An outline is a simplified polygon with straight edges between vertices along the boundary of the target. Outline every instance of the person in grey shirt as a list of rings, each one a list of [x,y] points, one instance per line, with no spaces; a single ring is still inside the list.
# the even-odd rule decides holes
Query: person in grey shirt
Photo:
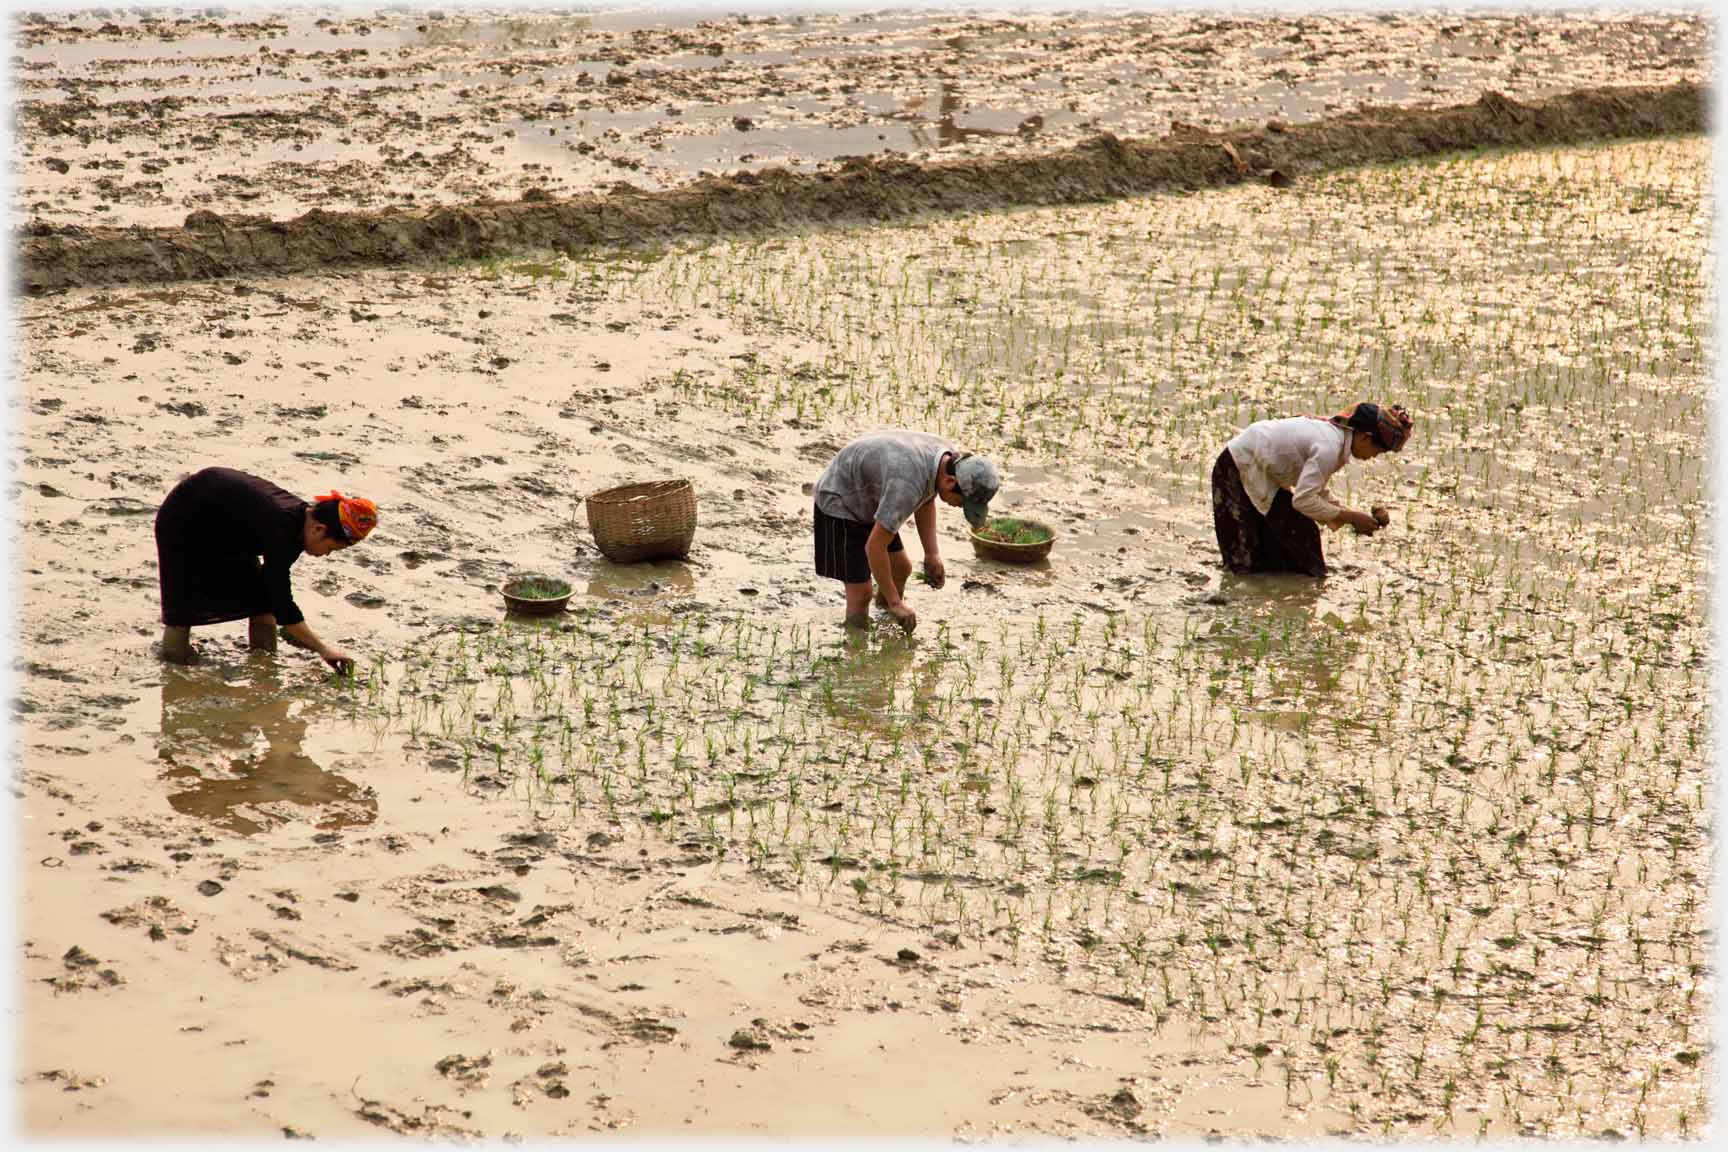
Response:
[[[873,578],[878,601],[908,633],[915,628],[917,617],[902,597],[912,567],[898,534],[909,517],[916,525],[924,555],[926,574],[932,587],[941,588],[946,579],[935,527],[934,499],[963,508],[967,520],[976,527],[985,524],[988,505],[1000,485],[996,469],[987,459],[959,450],[941,437],[921,432],[891,429],[866,434],[843,447],[819,477],[814,489],[815,568],[819,575],[842,581],[845,587],[847,626],[866,626]]]

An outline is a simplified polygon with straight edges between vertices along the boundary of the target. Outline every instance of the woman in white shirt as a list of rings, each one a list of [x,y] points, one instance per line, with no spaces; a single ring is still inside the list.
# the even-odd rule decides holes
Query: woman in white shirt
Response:
[[[1255,422],[1229,441],[1218,458],[1212,474],[1215,531],[1225,566],[1232,572],[1297,572],[1318,577],[1326,573],[1318,525],[1351,526],[1360,534],[1370,535],[1386,521],[1335,503],[1327,490],[1327,482],[1352,459],[1370,460],[1383,451],[1401,451],[1414,424],[1404,408],[1363,402],[1328,419],[1304,416]]]

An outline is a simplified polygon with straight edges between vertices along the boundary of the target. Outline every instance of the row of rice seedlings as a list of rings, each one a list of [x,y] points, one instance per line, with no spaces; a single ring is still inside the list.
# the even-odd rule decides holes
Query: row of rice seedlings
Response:
[[[1665,633],[1633,633],[1631,652],[1648,670],[1626,686],[1630,717],[1582,707],[1562,687],[1573,676],[1587,699],[1596,683],[1558,643],[1533,668],[1500,659],[1492,646],[1412,678],[1408,655],[1315,620],[1264,621],[1265,634],[1190,628],[1171,634],[1155,619],[1051,623],[847,649],[810,628],[700,615],[632,627],[592,614],[564,632],[504,628],[414,648],[369,704],[428,755],[459,757],[471,787],[642,830],[900,922],[941,926],[1012,954],[1061,962],[1075,981],[1244,1046],[1271,1049],[1297,1091],[1358,1109],[1363,1126],[1442,1120],[1433,1099],[1563,1133],[1632,1122],[1617,1071],[1698,1049],[1704,794],[1680,687],[1690,670],[1656,663]],[[1556,1061],[1590,1091],[1562,1117],[1547,1095]],[[1289,654],[1342,672],[1303,700]],[[1514,726],[1519,701],[1538,691],[1553,704]],[[1617,1057],[1596,1070],[1583,1057],[1611,1042]],[[1389,1053],[1406,1060],[1393,1083]],[[1440,635],[1472,634],[1454,621]]]
[[[1707,1119],[1699,1033],[1712,991],[1702,947],[1708,770],[1699,457],[1684,432],[1703,423],[1702,142],[1669,141],[1393,167],[1324,177],[1287,194],[1258,189],[685,249],[584,275],[583,288],[675,306],[710,304],[825,346],[825,359],[671,382],[688,399],[747,415],[931,425],[1012,460],[1054,461],[1077,446],[1190,504],[1200,500],[1211,454],[1245,420],[1375,395],[1399,398],[1423,415],[1411,452],[1373,465],[1373,491],[1396,491],[1403,527],[1345,555],[1363,560],[1342,619],[1302,597],[1202,616],[1019,621],[846,649],[818,628],[715,615],[631,625],[593,614],[562,634],[506,629],[415,647],[355,690],[357,708],[432,755],[459,757],[470,787],[669,838],[757,876],[908,924],[937,925],[1196,1032],[1212,1032],[1283,1074],[1293,1108],[1322,1103],[1365,1131],[1684,1134]]]
[[[1421,532],[1407,536],[1419,565],[1436,548],[1492,549],[1500,572],[1542,549],[1551,566],[1603,563],[1603,553],[1652,536],[1642,525],[1695,534],[1700,460],[1685,432],[1703,419],[1706,315],[1702,288],[1701,140],[1459,159],[1337,174],[1285,192],[1250,187],[1210,196],[1158,197],[1101,208],[1046,210],[679,250],[616,285],[617,291],[674,302],[715,304],[813,336],[829,350],[823,363],[746,363],[731,380],[674,379],[690,397],[742,412],[931,424],[1006,458],[1041,462],[1080,452],[1150,478],[1154,490],[1188,502],[1203,496],[1209,458],[1240,425],[1260,416],[1321,410],[1361,394],[1400,397],[1423,416],[1419,439],[1408,459],[1378,462],[1374,479],[1397,493]]]

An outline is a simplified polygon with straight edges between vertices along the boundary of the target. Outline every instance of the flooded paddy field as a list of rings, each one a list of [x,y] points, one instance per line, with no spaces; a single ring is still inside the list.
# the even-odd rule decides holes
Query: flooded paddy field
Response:
[[[12,73],[18,124],[12,147],[12,219],[46,225],[179,225],[195,211],[286,218],[312,210],[372,210],[515,198],[532,189],[562,197],[620,184],[653,191],[690,183],[704,173],[819,170],[849,156],[960,157],[1026,155],[1075,144],[1104,130],[1126,137],[1159,136],[1178,124],[1216,129],[1238,122],[1306,122],[1370,105],[1416,106],[1467,103],[1492,90],[1524,102],[1598,84],[1664,85],[1707,78],[1710,28],[1699,11],[1303,14],[1287,17],[1212,12],[1019,12],[836,10],[799,16],[641,7],[584,13],[520,7],[426,8],[405,6],[104,8],[18,14],[13,25]]]
[[[10,710],[17,825],[18,1118],[32,1135],[205,1134],[270,1138],[667,1136],[1694,1138],[1715,1122],[1707,635],[1710,143],[1693,136],[1425,160],[1103,203],[304,276],[78,288],[14,302],[9,454],[16,609]],[[1698,13],[1300,16],[838,13],[792,18],[514,12],[118,10],[24,16],[14,27],[14,223],[179,225],[194,210],[271,216],[685,184],[706,172],[818,169],[848,155],[995,156],[1236,121],[1310,121],[1365,101],[1412,105],[1708,79]],[[361,658],[352,681],[300,653],[249,656],[239,624],[198,630],[198,667],[159,665],[153,512],[177,478],[214,462],[246,468],[307,496],[334,485],[378,500],[383,522],[362,547],[296,565],[296,596],[317,628]],[[959,515],[938,514],[948,587],[910,586],[919,629],[844,633],[839,590],[810,571],[810,483],[852,434],[887,423],[938,430],[1003,466],[1001,509],[1057,528],[1051,560],[1025,569],[974,557]],[[1327,580],[1221,574],[1209,520],[1211,460],[1241,425],[1368,398],[1408,405],[1417,427],[1405,452],[1349,468],[1333,486],[1352,506],[1389,505],[1393,525],[1370,539],[1327,533]],[[615,566],[597,553],[581,498],[614,484],[666,475],[694,480],[700,529],[688,561]],[[572,611],[543,622],[504,617],[499,587],[524,572],[571,580]]]
[[[1354,169],[1299,183],[575,257],[560,254],[337,276],[67,292],[17,305],[12,454],[20,607],[13,718],[20,825],[21,1120],[31,1132],[478,1136],[638,1133],[1693,1137],[1712,1121],[1709,734],[1702,458],[1711,359],[1705,272],[1708,141],[1683,138]],[[362,656],[353,681],[331,680],[308,655],[247,656],[240,626],[199,630],[200,667],[158,666],[152,510],[180,474],[213,461],[240,465],[307,494],[335,483],[378,500],[383,523],[361,548],[296,565],[298,599],[318,628]],[[809,570],[809,484],[853,430],[890,422],[939,430],[1001,462],[1004,510],[1049,521],[1060,534],[1049,562],[1026,570],[972,557],[958,515],[938,517],[949,586],[910,588],[920,628],[844,634],[839,591]],[[1262,415],[1331,411],[1362,396],[1406,403],[1418,421],[1410,447],[1339,476],[1342,498],[1391,506],[1393,526],[1370,540],[1328,534],[1328,579],[1222,576],[1208,520],[1210,462],[1235,428]],[[591,543],[579,497],[627,479],[691,476],[701,524],[689,562],[611,566]],[[498,586],[529,570],[571,579],[573,611],[544,623],[504,619]]]

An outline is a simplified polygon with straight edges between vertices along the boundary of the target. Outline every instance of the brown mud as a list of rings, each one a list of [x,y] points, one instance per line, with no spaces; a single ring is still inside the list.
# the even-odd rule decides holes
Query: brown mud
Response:
[[[1710,507],[1693,435],[1709,413],[1708,141],[1690,138],[1263,179],[1249,153],[1216,191],[635,251],[61,291],[15,301],[8,449],[16,627],[8,700],[17,898],[15,1105],[29,1136],[519,1140],[631,1135],[1145,1139],[1689,1139],[1716,1126],[1709,629],[1703,606]],[[1342,113],[1359,97],[1468,102],[1507,133],[1553,94],[1640,80],[1701,123],[1703,18],[1381,17],[1277,20],[905,17],[627,29],[533,16],[176,17],[27,17],[13,220],[57,225],[270,216],[472,201],[542,188],[559,198],[489,206],[487,220],[566,208],[624,170],[645,192],[604,199],[645,213],[703,166],[767,204],[761,157],[800,171],[845,149],[875,153],[812,188],[895,168],[879,132],[921,173],[1119,136]],[[338,484],[378,499],[384,520],[364,546],[295,567],[296,596],[322,635],[355,653],[379,688],[336,682],[307,653],[247,654],[241,625],[198,630],[199,667],[159,665],[151,513],[178,476],[209,463],[236,463],[306,495]],[[911,588],[919,631],[845,638],[838,590],[809,569],[809,484],[836,448],[868,423],[929,426],[1000,460],[1000,514],[1042,518],[1060,533],[1049,562],[1021,569],[974,555],[957,511],[938,518],[947,586]],[[1340,483],[1352,506],[1387,501],[1393,525],[1373,538],[1329,537],[1327,581],[1221,576],[1206,514],[1206,465],[1253,413],[1321,411],[1361,384],[1419,411],[1419,441]],[[695,480],[701,528],[689,561],[613,566],[593,546],[581,497],[614,484],[674,474]],[[569,579],[574,612],[547,623],[506,619],[498,589],[529,570]],[[560,115],[554,165],[502,125],[585,98],[595,107]],[[1017,107],[1013,78],[1043,61],[1066,90]],[[778,110],[815,101],[813,130]]]
[[[198,211],[179,228],[97,228],[39,223],[24,229],[16,250],[22,289],[35,293],[78,286],[305,273],[418,261],[486,258],[533,250],[576,251],[596,245],[644,245],[679,237],[890,220],[921,212],[971,212],[1100,201],[1108,198],[1265,180],[1277,186],[1329,169],[1486,148],[1558,146],[1705,131],[1709,90],[1695,82],[1665,86],[1588,89],[1525,104],[1492,92],[1467,105],[1438,109],[1380,108],[1306,124],[1273,122],[1256,129],[1218,132],[1179,128],[1161,140],[1125,140],[1106,134],[1061,152],[928,163],[856,157],[830,173],[740,172],[661,192],[618,191],[559,200],[535,190],[517,202],[349,213],[315,210],[288,221]]]
[[[295,218],[312,209],[349,211],[510,200],[534,188],[561,198],[609,189],[621,178],[646,191],[665,190],[710,175],[778,168],[814,172],[852,155],[912,159],[1045,154],[1107,132],[1126,139],[1160,138],[1180,123],[1215,130],[1275,120],[1298,124],[1372,106],[1437,107],[1466,103],[1491,90],[1525,102],[1601,85],[1710,82],[1711,25],[1697,13],[1403,12],[1262,15],[1156,11],[979,13],[930,11],[722,14],[657,8],[588,11],[448,9],[25,12],[14,27],[13,73],[19,128],[12,145],[11,217],[20,223],[178,226],[193,211]]]
[[[1190,1135],[1235,1127],[1281,1131],[1287,1091],[1248,1054],[1082,985],[1029,984],[1015,974],[1007,944],[982,948],[945,930],[888,923],[860,907],[845,879],[816,901],[700,848],[524,799],[520,784],[377,726],[304,653],[248,656],[234,626],[198,630],[199,667],[158,665],[149,512],[194,460],[238,460],[301,491],[345,475],[388,510],[366,547],[296,566],[296,595],[323,634],[369,660],[402,645],[503,621],[498,589],[514,571],[562,572],[625,644],[639,621],[759,608],[839,640],[837,594],[808,571],[805,484],[844,429],[840,421],[747,420],[678,397],[671,373],[718,379],[753,355],[809,353],[797,340],[699,308],[606,300],[579,283],[468,267],[441,277],[377,270],[346,279],[73,293],[21,304],[17,335],[28,385],[11,398],[18,480],[21,634],[11,718],[23,815],[14,847],[21,886],[19,1120],[29,1133],[98,1138],[141,1132],[260,1138],[590,1138],[597,1134]],[[917,592],[931,632],[948,611],[987,621],[1002,613],[1172,601],[1206,582],[1204,549],[1170,531],[1126,558],[1102,524],[1071,527],[1061,580],[1021,581],[971,556],[954,515],[942,523],[950,589]],[[702,531],[690,561],[611,566],[597,554],[579,512],[581,494],[666,470],[696,479]],[[858,653],[837,688],[836,716],[865,739],[905,710],[913,648]],[[1324,1105],[1306,1123],[1344,1123]]]
[[[636,261],[610,255],[157,288],[85,289],[20,301],[14,330],[25,387],[9,399],[19,630],[11,711],[18,821],[19,1117],[30,1134],[552,1138],[614,1133],[946,1135],[969,1138],[1686,1137],[1712,1123],[1708,659],[1701,538],[1708,509],[1691,429],[1708,413],[1703,139],[1461,158],[1211,192],[678,248]],[[378,499],[384,519],[364,546],[296,566],[296,596],[321,633],[381,672],[374,689],[336,683],[307,654],[246,655],[241,625],[199,630],[200,667],[157,665],[151,510],[180,474],[211,461],[239,462],[304,494],[338,483]],[[1045,519],[1061,533],[1048,563],[1021,570],[973,555],[956,511],[938,517],[947,586],[911,588],[920,630],[845,640],[838,590],[810,571],[808,484],[856,427],[921,419],[1001,460],[1001,514]],[[1205,464],[1248,411],[1308,411],[1362,372],[1358,334],[1378,324],[1425,363],[1387,386],[1421,412],[1421,442],[1344,478],[1339,496],[1393,509],[1387,533],[1327,540],[1328,579],[1221,576],[1206,516]],[[611,566],[582,525],[583,493],[674,473],[695,480],[701,528],[688,562]],[[569,578],[577,611],[542,623],[505,620],[498,588],[525,570]],[[1528,420],[1575,437],[1576,459],[1549,451]],[[1233,282],[1249,253],[1270,254],[1271,274]]]

